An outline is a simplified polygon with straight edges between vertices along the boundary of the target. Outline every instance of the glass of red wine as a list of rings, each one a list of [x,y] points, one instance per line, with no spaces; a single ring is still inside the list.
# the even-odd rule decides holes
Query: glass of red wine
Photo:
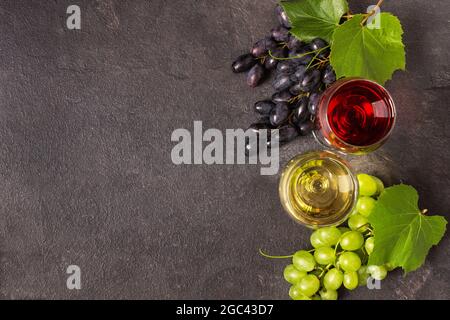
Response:
[[[324,145],[345,153],[358,154],[363,154],[374,151],[382,145],[390,135],[394,127],[396,116],[395,106],[392,98],[385,88],[373,81],[359,78],[348,78],[339,80],[325,90],[320,99],[315,119],[314,137]]]

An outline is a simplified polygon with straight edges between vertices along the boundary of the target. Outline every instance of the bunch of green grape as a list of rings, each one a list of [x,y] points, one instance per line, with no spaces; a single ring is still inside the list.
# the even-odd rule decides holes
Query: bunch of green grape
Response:
[[[291,256],[265,256],[273,258],[292,258],[292,263],[284,268],[284,279],[292,285],[289,290],[289,296],[294,300],[336,300],[338,296],[338,288],[344,287],[349,290],[353,290],[360,286],[365,286],[370,275],[374,280],[383,280],[387,275],[388,268],[384,265],[378,266],[373,265],[367,266],[369,255],[373,252],[374,244],[373,231],[367,219],[372,211],[376,202],[375,198],[383,191],[384,185],[380,179],[366,174],[358,174],[358,178],[360,195],[355,209],[347,220],[347,226],[335,227],[325,227],[315,230],[309,238],[313,249],[308,251],[304,250],[297,251]]]

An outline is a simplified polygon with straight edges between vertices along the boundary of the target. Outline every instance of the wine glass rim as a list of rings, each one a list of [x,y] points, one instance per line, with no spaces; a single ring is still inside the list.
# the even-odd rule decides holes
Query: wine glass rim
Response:
[[[369,145],[354,145],[347,142],[342,139],[336,135],[335,138],[340,142],[346,146],[353,148],[370,148],[383,142],[389,137],[394,129],[396,122],[397,116],[395,103],[390,92],[386,88],[375,81],[359,77],[350,77],[348,78],[343,78],[339,79],[337,85],[333,89],[327,100],[327,105],[335,93],[339,88],[345,84],[356,81],[362,81],[371,83],[375,85],[380,88],[387,93],[390,104],[393,121],[391,126],[388,132],[378,141]],[[328,117],[328,112],[325,113],[325,118],[327,125],[331,127]]]

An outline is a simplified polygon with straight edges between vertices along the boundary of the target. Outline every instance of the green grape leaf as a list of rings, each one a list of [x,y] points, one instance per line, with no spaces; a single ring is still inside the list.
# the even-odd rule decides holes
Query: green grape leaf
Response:
[[[295,1],[283,2],[280,3],[288,16],[292,26],[290,32],[303,41],[309,41],[318,37],[330,42],[334,31],[339,25],[340,19],[348,10],[348,4],[346,0],[299,0]]]
[[[381,194],[373,211],[368,219],[373,228],[374,236],[374,249],[369,258],[369,265],[382,265],[388,263],[395,267],[402,267],[405,273],[416,270],[423,264],[430,248],[440,242],[446,230],[447,220],[441,216],[428,216],[422,213],[418,207],[418,193],[413,187],[401,184],[387,188]]]
[[[373,80],[381,84],[383,84],[392,77],[395,70],[400,69],[405,70],[405,51],[402,39],[403,30],[398,18],[388,13],[381,13],[379,20],[379,28],[372,26],[370,28],[365,25],[361,27],[361,23],[364,17],[361,13],[355,16],[341,25],[334,31],[332,40],[330,61],[336,73],[337,78],[346,77],[359,77]]]

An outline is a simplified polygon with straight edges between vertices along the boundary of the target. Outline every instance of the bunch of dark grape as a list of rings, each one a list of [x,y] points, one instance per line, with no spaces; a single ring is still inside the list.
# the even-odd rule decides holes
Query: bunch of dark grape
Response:
[[[279,129],[279,144],[285,144],[300,136],[305,136],[311,133],[313,129],[313,117],[316,112],[321,92],[336,80],[335,72],[329,63],[330,48],[327,42],[319,38],[314,39],[309,43],[305,43],[290,33],[290,23],[286,14],[279,4],[276,8],[276,12],[280,25],[272,29],[270,35],[256,42],[249,53],[240,56],[232,63],[232,70],[236,73],[247,72],[247,84],[251,87],[255,87],[262,83],[272,73],[272,85],[275,91],[271,98],[259,101],[254,104],[254,108],[258,120],[249,128],[257,133],[262,129]],[[256,147],[247,144],[246,148],[248,152]]]

